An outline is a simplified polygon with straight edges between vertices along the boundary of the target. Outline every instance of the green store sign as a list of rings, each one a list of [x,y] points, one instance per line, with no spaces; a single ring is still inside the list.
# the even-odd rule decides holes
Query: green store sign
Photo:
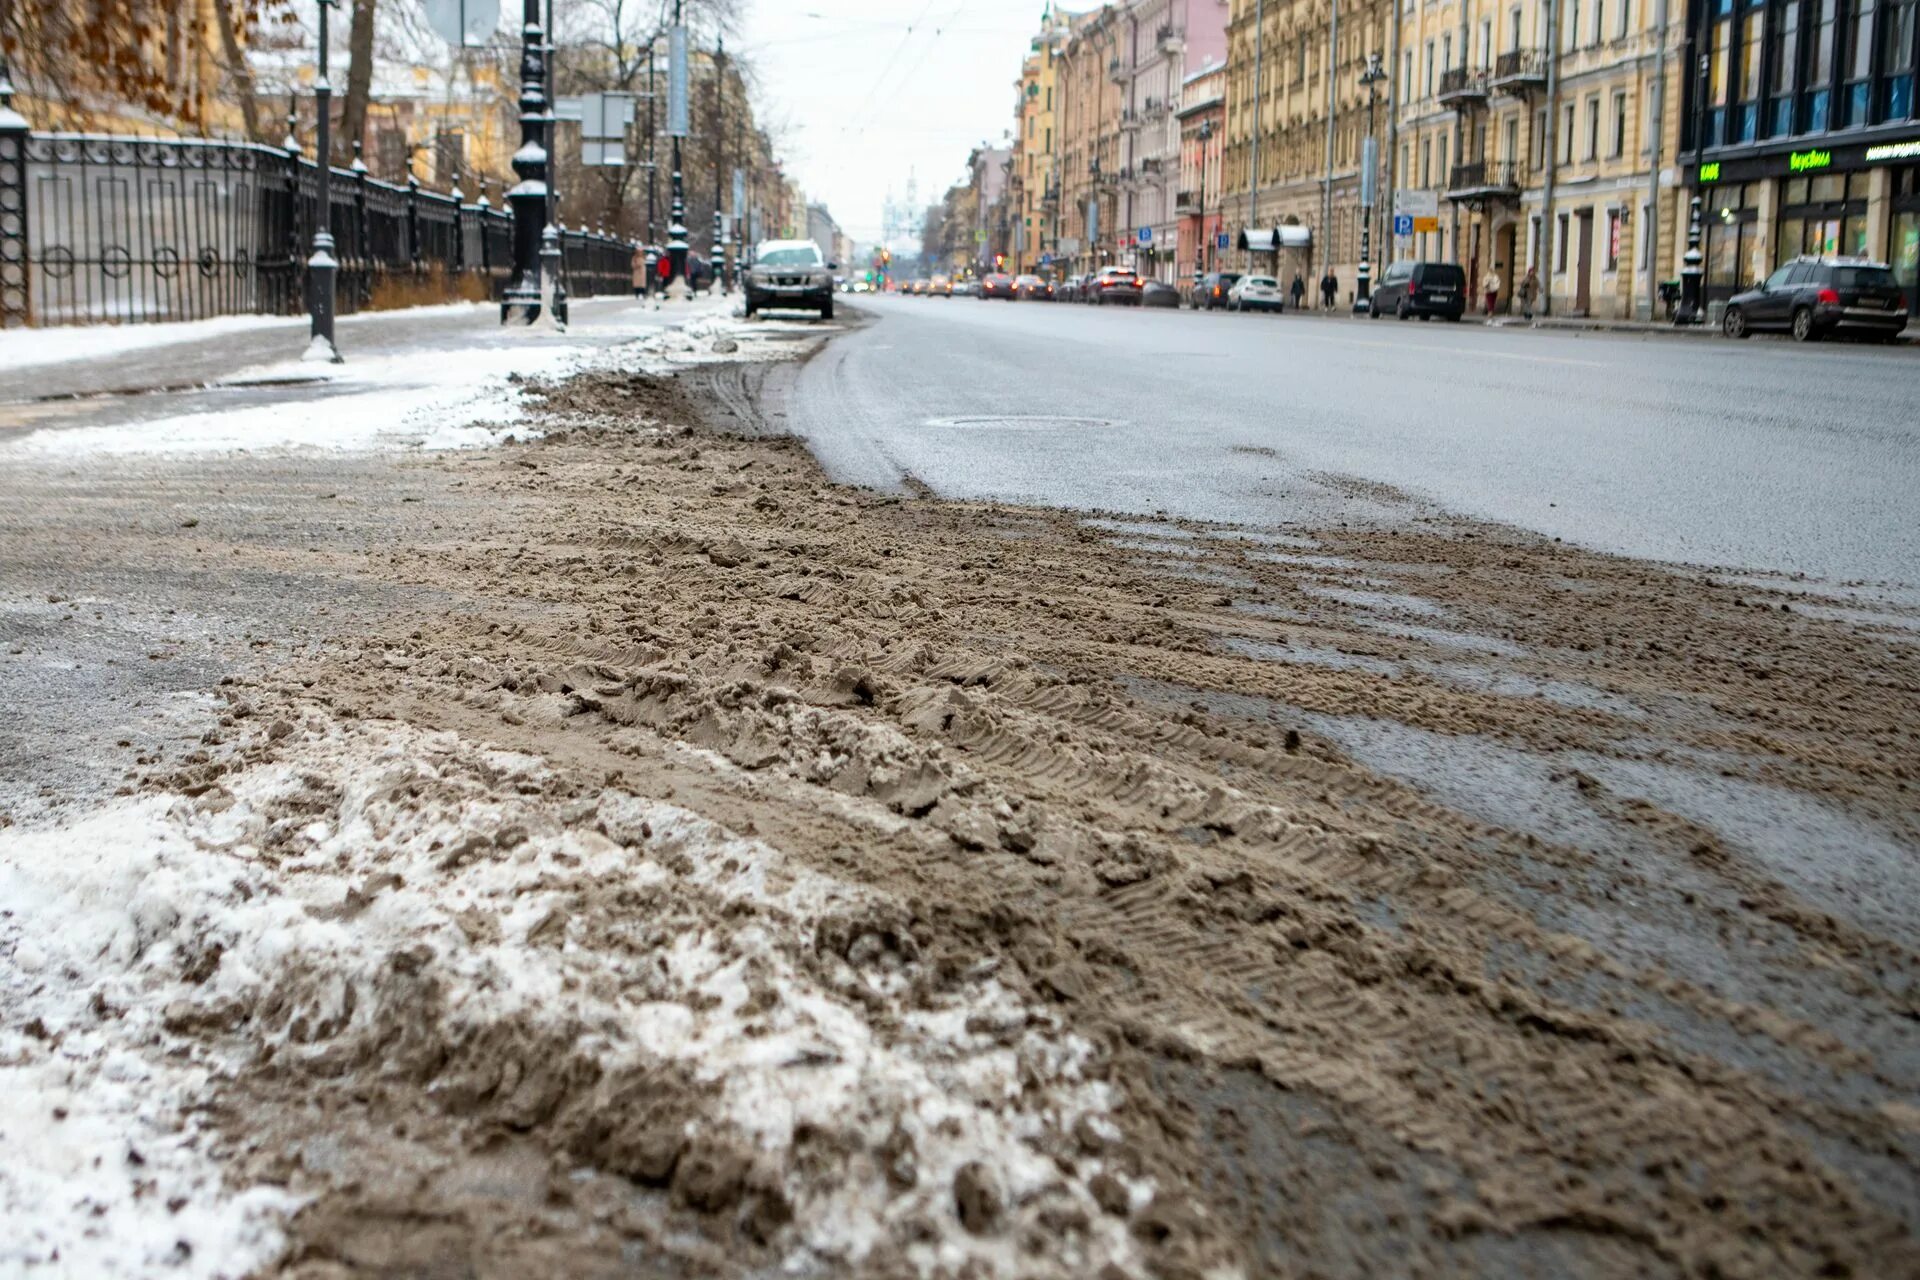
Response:
[[[1720,178],[1721,165],[1718,161],[1699,165],[1698,180],[1702,184],[1718,182]]]
[[[1792,151],[1789,157],[1789,167],[1791,172],[1798,173],[1814,170],[1824,169],[1830,166],[1832,161],[1832,152],[1827,150]]]

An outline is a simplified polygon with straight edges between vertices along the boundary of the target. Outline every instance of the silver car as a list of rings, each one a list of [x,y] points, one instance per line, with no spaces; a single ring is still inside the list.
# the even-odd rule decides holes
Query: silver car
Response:
[[[763,241],[756,249],[754,263],[747,273],[745,283],[745,313],[749,318],[766,309],[794,309],[817,310],[822,319],[832,319],[834,312],[834,272],[839,264],[825,261],[819,247],[810,240]]]
[[[1263,310],[1283,312],[1285,308],[1285,298],[1277,280],[1273,277],[1258,275],[1245,275],[1235,282],[1228,292],[1227,305],[1231,311],[1254,311]]]

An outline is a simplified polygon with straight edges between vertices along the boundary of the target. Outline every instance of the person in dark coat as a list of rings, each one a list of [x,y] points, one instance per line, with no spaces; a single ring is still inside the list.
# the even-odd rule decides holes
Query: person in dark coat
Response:
[[[1330,267],[1320,282],[1323,309],[1334,310],[1338,289],[1338,280]]]
[[[1307,290],[1302,276],[1297,270],[1289,290],[1294,309],[1298,310],[1303,306]]]

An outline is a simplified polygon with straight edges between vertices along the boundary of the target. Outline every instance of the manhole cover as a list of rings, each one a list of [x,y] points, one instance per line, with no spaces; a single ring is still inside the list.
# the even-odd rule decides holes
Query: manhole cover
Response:
[[[1106,428],[1123,425],[1119,420],[1092,417],[1049,415],[972,415],[936,417],[926,420],[926,425],[935,427],[1033,430],[1044,429]]]

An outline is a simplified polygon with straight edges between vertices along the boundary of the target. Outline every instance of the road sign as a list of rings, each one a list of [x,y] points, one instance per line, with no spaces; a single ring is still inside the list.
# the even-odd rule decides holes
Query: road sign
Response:
[[[1153,232],[1151,226],[1141,226],[1136,233],[1136,243],[1144,245],[1151,244],[1153,239]]]
[[[1411,216],[1417,219],[1424,218],[1437,219],[1438,207],[1438,196],[1434,190],[1396,189],[1394,193],[1393,214]]]
[[[464,46],[483,43],[498,30],[500,13],[499,0],[422,0],[426,18],[431,30],[450,44]]]
[[[1043,253],[1039,258],[1039,265],[1043,267],[1047,267],[1052,265],[1053,259],[1052,255]]]
[[[1229,233],[1225,232],[1218,232],[1215,238],[1215,247],[1219,250],[1228,250],[1231,246],[1231,237]]]
[[[1414,218],[1409,215],[1396,215],[1393,220],[1393,234],[1397,236],[1405,236],[1413,234]]]
[[[988,238],[985,230],[976,228],[973,234],[973,237],[976,244],[984,244]]]
[[[690,135],[689,86],[689,52],[687,28],[681,24],[669,29],[668,107],[667,132],[670,137],[685,138]]]

